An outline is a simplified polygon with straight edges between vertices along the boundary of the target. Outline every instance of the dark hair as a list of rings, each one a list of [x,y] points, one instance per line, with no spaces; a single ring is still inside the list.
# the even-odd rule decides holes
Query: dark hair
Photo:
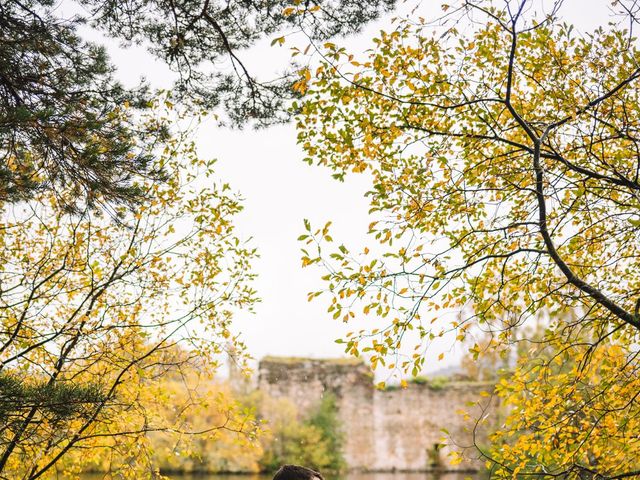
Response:
[[[284,465],[274,474],[273,480],[324,480],[320,473],[311,469],[302,466],[294,465]]]

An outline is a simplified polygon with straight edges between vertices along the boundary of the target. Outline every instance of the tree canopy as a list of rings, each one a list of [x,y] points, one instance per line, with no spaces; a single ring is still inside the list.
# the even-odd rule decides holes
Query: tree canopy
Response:
[[[246,50],[262,42],[283,43],[284,35],[301,33],[315,40],[358,32],[362,26],[393,6],[393,0],[265,1],[160,0],[100,1],[8,0],[0,5],[0,302],[0,477],[42,479],[60,472],[77,473],[80,464],[105,461],[97,452],[110,452],[110,469],[130,478],[155,471],[149,438],[162,432],[185,436],[224,429],[253,436],[258,427],[251,416],[213,396],[211,388],[201,395],[190,384],[207,381],[227,343],[242,354],[243,344],[230,329],[231,318],[240,309],[250,310],[256,301],[251,264],[257,252],[234,233],[233,218],[243,208],[228,184],[215,180],[214,161],[201,159],[182,124],[187,111],[191,123],[203,112],[218,111],[230,126],[264,126],[288,120],[290,101],[299,94],[289,87],[298,80],[297,66],[291,61],[276,78],[261,78],[254,67],[242,59]],[[122,85],[106,49],[92,40],[92,30],[120,43],[124,49],[141,44],[176,75],[169,92],[161,92],[143,81],[131,88]],[[217,408],[199,423],[196,428],[189,419],[211,403]],[[186,394],[167,379],[182,378]]]
[[[172,398],[176,414],[167,419],[163,391],[167,376],[184,374],[207,381],[229,341],[242,353],[242,345],[230,329],[231,318],[240,309],[251,309],[256,300],[250,263],[257,253],[234,233],[233,219],[242,207],[228,185],[213,178],[213,162],[200,159],[187,138],[174,137],[155,160],[171,175],[163,182],[149,180],[141,186],[151,199],[133,211],[121,206],[121,223],[87,213],[72,216],[59,206],[56,196],[46,191],[30,202],[5,207],[0,224],[0,401],[3,417],[0,433],[0,474],[6,478],[46,478],[55,472],[59,462],[78,449],[93,453],[111,449],[116,457],[136,459],[118,466],[135,477],[141,470],[152,471],[146,453],[148,432],[169,430],[185,435],[196,433],[183,423],[182,414],[201,401],[192,396]],[[229,409],[227,421],[209,426],[204,431],[226,428],[249,432],[254,426],[248,418],[232,421],[234,412]]]
[[[321,2],[221,2],[208,0],[156,1],[105,1],[83,0],[76,3],[81,14],[64,17],[54,0],[10,0],[0,6],[0,200],[4,202],[28,199],[45,189],[56,192],[70,210],[81,211],[87,203],[91,207],[135,203],[143,199],[140,184],[145,178],[160,179],[164,173],[151,159],[153,148],[167,139],[167,124],[140,124],[136,119],[140,111],[149,108],[158,93],[144,84],[132,89],[125,88],[118,82],[115,68],[103,47],[84,38],[79,28],[88,24],[127,45],[142,44],[157,58],[168,65],[177,76],[173,92],[178,101],[211,110],[222,105],[231,123],[237,126],[252,122],[260,126],[288,119],[288,103],[294,93],[289,87],[294,81],[296,67],[292,64],[279,78],[261,79],[241,57],[244,50],[275,34],[283,35],[299,29],[317,40],[354,32],[394,4],[392,0],[341,0]]]
[[[479,452],[499,476],[557,476],[569,478],[620,478],[638,475],[637,400],[640,287],[639,242],[639,101],[640,55],[634,33],[637,26],[638,2],[613,1],[611,22],[586,33],[563,21],[562,1],[540,3],[523,0],[500,2],[470,0],[443,6],[443,15],[436,20],[412,15],[373,40],[372,48],[361,56],[331,42],[318,48],[325,60],[300,87],[306,93],[298,120],[299,140],[308,155],[307,161],[328,167],[340,181],[357,172],[370,177],[371,246],[333,246],[329,228],[306,228],[302,265],[322,264],[327,288],[310,294],[310,299],[327,293],[334,318],[347,321],[356,316],[376,315],[376,328],[352,333],[342,340],[351,354],[370,353],[373,366],[383,363],[415,374],[423,368],[427,353],[442,337],[471,342],[471,353],[477,357],[487,350],[507,352],[515,341],[532,350],[502,382],[497,394],[514,407],[494,438],[497,447]],[[532,321],[544,321],[544,333],[538,339],[517,334]],[[484,346],[471,340],[484,330],[494,339]]]

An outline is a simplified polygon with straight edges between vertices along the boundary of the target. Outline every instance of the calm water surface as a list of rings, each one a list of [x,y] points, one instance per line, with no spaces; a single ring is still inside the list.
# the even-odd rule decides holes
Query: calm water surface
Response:
[[[340,477],[335,477],[327,476],[325,480],[464,480],[470,478],[474,480],[480,480],[484,477],[478,474],[458,473],[443,473],[439,474],[423,473],[357,473],[352,474],[347,474]],[[172,479],[179,480],[271,480],[272,476],[268,475],[259,475],[245,474],[241,475],[227,474],[216,474],[214,475],[169,475]],[[92,474],[84,476],[82,480],[102,480],[105,476]]]

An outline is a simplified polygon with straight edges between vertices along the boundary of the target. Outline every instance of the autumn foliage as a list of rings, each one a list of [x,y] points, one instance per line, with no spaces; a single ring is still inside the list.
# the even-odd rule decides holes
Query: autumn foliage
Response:
[[[611,2],[614,22],[584,33],[562,20],[562,2],[537,3],[525,0],[501,2],[467,1],[444,7],[441,18],[422,18],[418,10],[374,38],[370,48],[362,55],[330,42],[316,49],[323,59],[304,86],[306,96],[298,106],[299,141],[308,155],[307,161],[329,168],[336,179],[348,181],[348,175],[363,174],[370,180],[370,245],[333,245],[329,227],[306,227],[302,264],[323,266],[326,289],[310,293],[310,299],[326,294],[333,317],[347,322],[356,317],[373,317],[374,328],[351,333],[343,340],[347,353],[370,355],[374,367],[381,364],[415,375],[424,367],[428,352],[449,341],[465,342],[476,359],[488,350],[473,338],[491,336],[490,350],[506,353],[516,342],[527,354],[500,383],[496,394],[511,408],[507,421],[494,436],[494,446],[469,454],[484,457],[496,476],[553,476],[565,478],[620,478],[638,475],[638,343],[640,332],[638,157],[640,51],[628,26],[637,27],[637,2]],[[516,334],[544,313],[548,316],[541,339],[522,338]]]
[[[165,377],[185,372],[205,378],[213,373],[225,345],[230,342],[242,351],[229,327],[233,312],[255,303],[250,263],[256,252],[235,235],[232,220],[242,207],[227,185],[211,179],[213,162],[201,160],[186,137],[177,134],[157,155],[157,162],[171,175],[166,182],[149,181],[142,185],[152,200],[133,211],[123,208],[118,212],[118,221],[86,211],[83,215],[69,215],[47,191],[33,202],[5,206],[0,226],[1,322],[0,362],[4,420],[0,432],[0,471],[7,477],[40,478],[55,473],[61,460],[75,450],[96,452],[111,451],[115,460],[113,468],[134,476],[152,467],[147,453],[149,433],[166,430],[188,436],[198,432],[183,422],[182,414],[164,415]],[[236,420],[233,408],[225,409],[222,400],[217,407],[230,418],[213,422],[202,430],[228,429],[249,434],[256,426],[241,414]],[[187,414],[192,405],[215,399],[169,398],[177,412]],[[173,115],[164,105],[158,104],[155,115]]]

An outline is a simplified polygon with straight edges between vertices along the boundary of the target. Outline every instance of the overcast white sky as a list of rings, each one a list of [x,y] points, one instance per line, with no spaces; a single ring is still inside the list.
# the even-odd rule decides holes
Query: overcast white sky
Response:
[[[301,269],[299,245],[296,239],[302,232],[303,217],[317,224],[333,220],[333,238],[348,245],[362,245],[369,221],[367,203],[363,195],[367,189],[366,178],[349,177],[345,184],[333,180],[326,169],[309,166],[302,162],[303,154],[297,145],[295,128],[290,124],[259,131],[229,131],[208,123],[200,128],[197,139],[198,150],[203,157],[217,158],[219,176],[243,194],[245,210],[238,219],[238,230],[242,236],[251,237],[261,256],[254,266],[259,277],[255,285],[263,302],[256,307],[256,315],[241,314],[236,318],[235,329],[240,332],[252,355],[257,358],[267,355],[333,357],[342,355],[342,348],[333,341],[354,328],[353,324],[346,325],[326,314],[326,302],[318,300],[308,304],[306,293],[319,287],[318,270]],[[141,48],[121,50],[112,42],[108,43],[123,82],[132,84],[144,76],[154,85],[169,85],[170,73]],[[575,22],[582,31],[606,20],[608,2],[604,0],[566,0],[563,11],[567,20]],[[271,68],[288,55],[286,48],[266,47],[246,55],[255,68]],[[357,38],[338,42],[355,50],[368,48],[367,38],[389,23],[389,17],[368,28]],[[430,350],[426,373],[457,362],[458,354],[448,355],[442,363],[435,360],[443,347]],[[424,1],[420,13],[425,16],[439,11],[440,1]],[[410,2],[401,7],[406,11]]]

